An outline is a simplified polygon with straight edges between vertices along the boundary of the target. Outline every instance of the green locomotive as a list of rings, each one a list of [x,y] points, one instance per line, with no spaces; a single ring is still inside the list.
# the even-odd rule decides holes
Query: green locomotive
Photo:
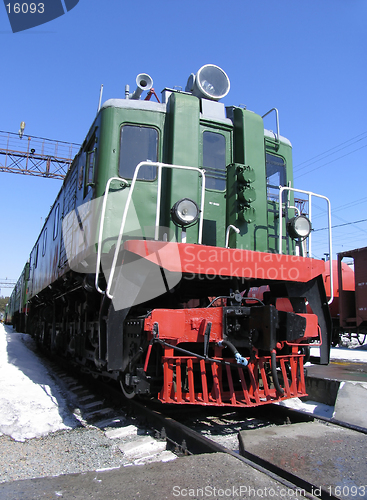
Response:
[[[148,74],[137,76],[137,89],[132,95],[126,87],[124,99],[109,99],[100,108],[80,150],[73,162],[31,254],[23,314],[27,331],[46,347],[70,357],[92,371],[119,380],[125,396],[150,395],[165,403],[243,406],[257,405],[306,394],[303,363],[310,346],[320,346],[320,363],[328,363],[331,337],[331,326],[323,280],[324,262],[307,257],[307,243],[311,229],[310,220],[295,206],[292,169],[292,147],[288,140],[280,136],[276,109],[277,133],[266,131],[262,116],[240,107],[226,107],[220,101],[229,91],[230,84],[226,72],[214,65],[206,65],[188,79],[186,91],[165,88],[159,103]],[[149,91],[144,101],[140,98],[143,91]],[[253,292],[260,289],[265,292],[258,296]]]

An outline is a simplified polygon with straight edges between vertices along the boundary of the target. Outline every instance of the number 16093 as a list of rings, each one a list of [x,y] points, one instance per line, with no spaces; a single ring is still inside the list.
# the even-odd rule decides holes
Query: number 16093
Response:
[[[43,3],[37,3],[39,4],[33,3],[16,3],[12,6],[9,2],[6,6],[10,15],[12,11],[16,14],[25,14],[29,13],[33,14],[37,13],[41,14],[45,11]]]

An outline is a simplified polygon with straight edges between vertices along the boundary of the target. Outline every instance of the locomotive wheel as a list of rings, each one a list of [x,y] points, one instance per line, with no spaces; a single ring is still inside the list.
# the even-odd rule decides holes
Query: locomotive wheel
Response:
[[[124,395],[127,399],[133,399],[135,396],[136,395],[134,389],[130,387],[128,387],[122,379],[120,379],[120,383],[121,389]]]

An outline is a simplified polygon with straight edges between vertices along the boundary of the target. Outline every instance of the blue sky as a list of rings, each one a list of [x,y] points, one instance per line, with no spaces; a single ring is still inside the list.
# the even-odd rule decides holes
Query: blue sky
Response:
[[[334,229],[334,252],[367,246],[367,223],[349,224],[367,217],[366,168],[367,141],[366,70],[367,38],[365,31],[367,8],[366,0],[262,0],[193,1],[179,2],[164,0],[132,2],[121,0],[81,0],[70,12],[51,22],[26,31],[12,34],[5,8],[0,6],[0,38],[2,61],[0,131],[18,132],[20,121],[26,121],[25,134],[81,143],[96,113],[100,86],[104,84],[103,100],[114,97],[123,97],[125,84],[134,87],[137,73],[146,72],[152,76],[157,94],[165,87],[185,86],[188,76],[207,63],[217,64],[226,71],[231,81],[231,90],[223,101],[227,105],[243,105],[261,115],[275,106],[279,110],[281,134],[292,142],[296,187],[325,195],[331,199],[334,225],[348,224]],[[45,218],[61,185],[60,181],[4,173],[0,173],[0,208],[2,216],[0,255],[0,278],[18,278]],[[314,238],[313,254],[320,258],[327,250],[321,231]],[[275,129],[274,119],[270,116],[265,123],[266,128]],[[8,291],[2,288],[0,295],[6,295]],[[319,228],[325,227],[320,216]],[[314,216],[320,211],[316,205]]]

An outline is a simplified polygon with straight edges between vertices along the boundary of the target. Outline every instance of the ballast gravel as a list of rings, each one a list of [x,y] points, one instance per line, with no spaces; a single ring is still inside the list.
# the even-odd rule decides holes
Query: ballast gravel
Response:
[[[91,471],[122,466],[129,462],[120,450],[116,441],[108,439],[102,430],[95,428],[81,428],[64,431],[59,431],[44,437],[30,439],[20,443],[5,435],[0,435],[0,483],[22,479],[27,479],[64,474]]]

